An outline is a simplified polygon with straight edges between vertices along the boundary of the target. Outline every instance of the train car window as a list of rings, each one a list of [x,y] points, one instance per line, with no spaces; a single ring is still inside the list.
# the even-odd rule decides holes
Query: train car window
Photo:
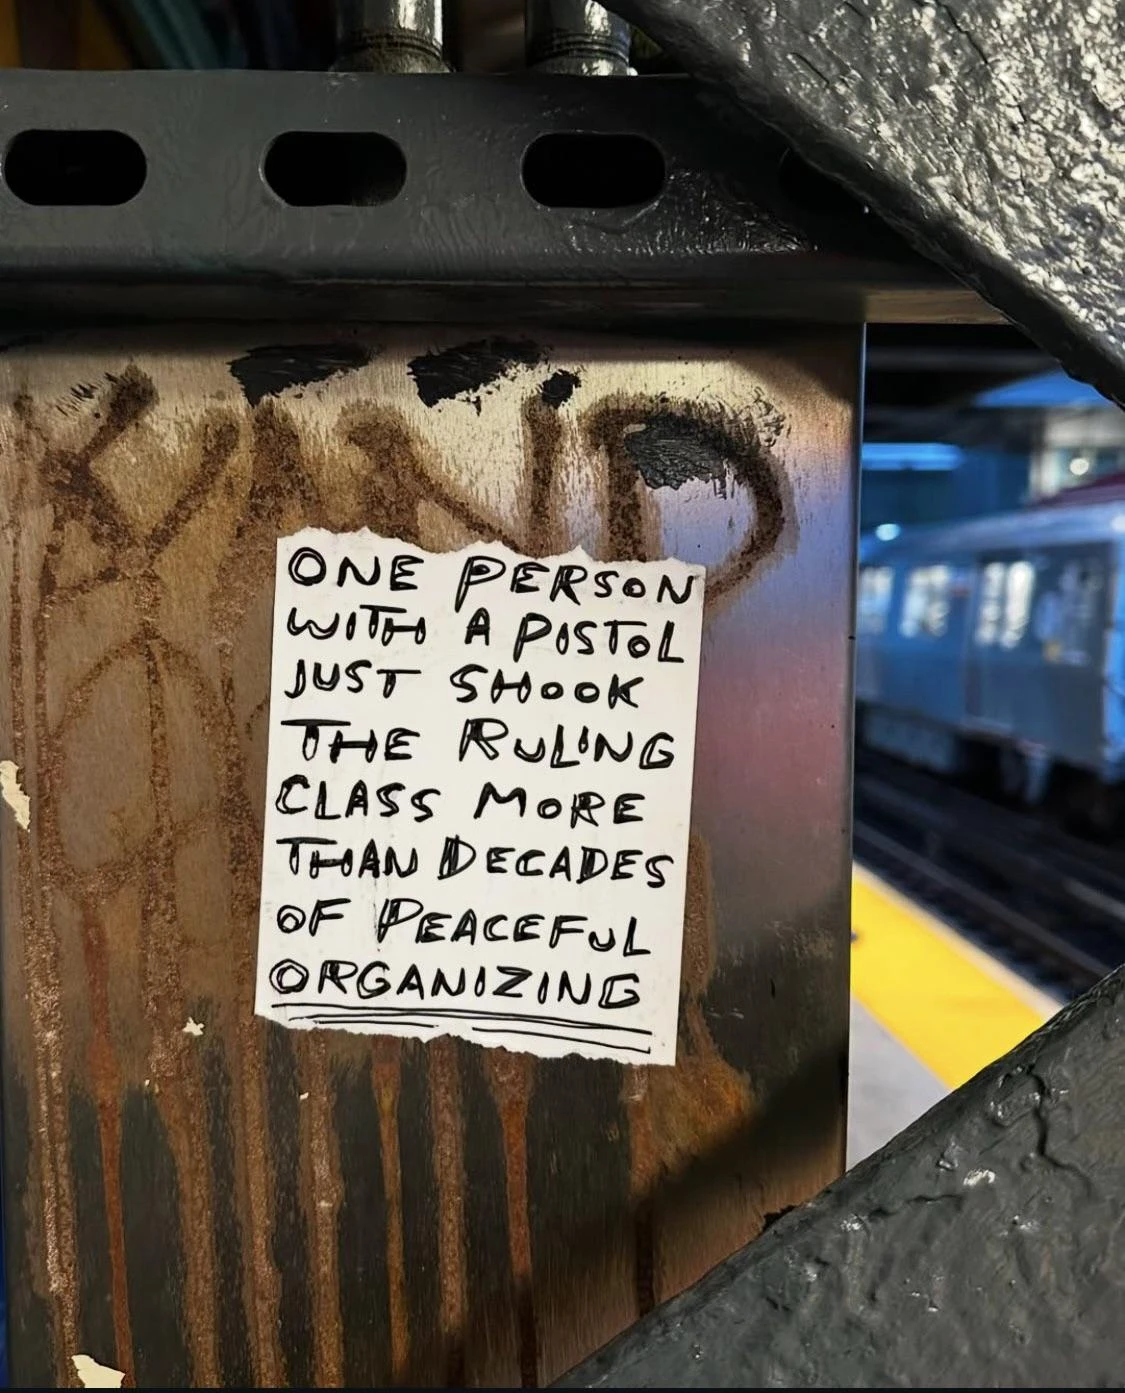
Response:
[[[978,606],[974,640],[978,646],[987,647],[997,644],[1008,649],[1017,647],[1027,630],[1032,611],[1036,574],[1034,564],[1019,559],[1011,563],[989,562],[981,569]]]
[[[862,568],[860,572],[857,612],[857,627],[860,634],[881,634],[885,631],[893,587],[893,568],[888,566]]]
[[[1048,662],[1079,666],[1090,662],[1100,595],[1104,585],[1104,575],[1102,565],[1096,561],[1069,561],[1063,569],[1056,586],[1045,591],[1035,606],[1034,615],[1035,636],[1042,645],[1044,658]]]
[[[900,624],[900,634],[909,638],[924,635],[937,638],[944,635],[948,626],[951,574],[949,566],[937,565],[914,569],[909,575]]]
[[[999,637],[1000,645],[1006,648],[1013,648],[1018,645],[1027,629],[1035,583],[1035,568],[1030,562],[1016,561],[1009,566],[1006,584],[1003,621]]]
[[[998,637],[1003,610],[1004,584],[1007,567],[1001,561],[986,564],[981,572],[980,598],[974,639],[978,645],[988,646],[994,643]]]

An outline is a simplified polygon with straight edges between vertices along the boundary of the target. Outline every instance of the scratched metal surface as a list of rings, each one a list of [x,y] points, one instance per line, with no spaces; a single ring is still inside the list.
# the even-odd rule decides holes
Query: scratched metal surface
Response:
[[[1125,1194],[1120,1112],[1125,1079],[1125,970],[1118,969],[1010,1052],[942,1101],[814,1201],[786,1217],[757,1242],[559,1382],[564,1388],[1014,1388],[1119,1388],[1125,1297],[1125,1251],[1117,1240]]]
[[[674,53],[696,76],[721,83],[748,111],[781,131],[804,157],[849,185],[925,253],[943,263],[1074,370],[1120,400],[1125,396],[1125,321],[1121,269],[1125,259],[1125,226],[1120,215],[1125,149],[1120,113],[1125,96],[1125,9],[1109,0],[1081,4],[1042,0],[741,0],[618,0],[617,8]]]
[[[9,350],[0,361],[0,602],[10,657],[0,692],[0,757],[15,761],[30,802],[30,827],[1,805],[4,1185],[13,1381],[35,1386],[74,1382],[73,1355],[87,1354],[139,1385],[529,1385],[552,1380],[760,1231],[764,1218],[816,1192],[842,1165],[846,1066],[852,464],[860,338],[853,330],[777,331],[734,347],[372,331],[309,334],[259,344],[240,330],[59,339]],[[581,544],[602,558],[678,555],[709,564],[678,1060],[674,1070],[535,1058],[445,1040],[428,1044],[288,1032],[251,1016],[264,785],[273,558],[276,535],[307,525],[375,528],[436,550],[491,536],[537,554]]]

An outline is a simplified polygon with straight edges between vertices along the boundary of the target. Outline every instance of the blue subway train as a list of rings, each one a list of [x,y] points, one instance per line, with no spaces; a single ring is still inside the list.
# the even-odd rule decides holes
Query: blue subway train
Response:
[[[1093,824],[1119,818],[1125,765],[1125,587],[1119,581],[1125,556],[1125,501],[1038,508],[903,532],[893,540],[866,539],[861,543],[857,603],[857,737],[860,744],[943,774],[994,778],[1004,793],[1034,803],[1064,788],[1068,807],[1084,809]]]

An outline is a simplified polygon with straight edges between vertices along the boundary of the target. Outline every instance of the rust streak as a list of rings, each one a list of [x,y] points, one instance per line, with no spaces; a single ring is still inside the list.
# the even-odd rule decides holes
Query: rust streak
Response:
[[[428,1071],[435,1143],[435,1167],[438,1195],[440,1327],[446,1363],[446,1380],[453,1387],[464,1385],[464,1348],[462,1335],[466,1312],[466,1280],[462,1209],[464,1188],[463,1145],[461,1127],[460,1086],[455,1040],[445,1036],[428,1045]]]
[[[499,1113],[504,1142],[506,1195],[509,1247],[516,1297],[521,1383],[524,1388],[538,1387],[538,1346],[534,1300],[529,1202],[527,1126],[529,1107],[535,1080],[535,1062],[532,1056],[488,1049],[486,1063],[489,1082]]]
[[[172,1019],[182,1015],[182,995],[174,956],[167,951],[177,923],[174,882],[175,828],[168,790],[170,775],[156,628],[160,589],[150,567],[163,536],[137,539],[110,493],[91,471],[99,458],[155,402],[155,388],[144,374],[132,366],[114,385],[104,404],[104,421],[77,451],[49,451],[42,470],[60,499],[40,579],[41,617],[58,603],[53,572],[62,547],[66,521],[83,520],[97,539],[112,547],[131,577],[142,622],[138,641],[112,649],[69,697],[55,738],[60,748],[94,684],[132,649],[145,663],[149,690],[155,832],[134,860],[142,882],[144,1000],[157,1043],[153,1071],[163,1082],[162,1098],[179,1175],[183,1176],[187,1281],[185,1317],[197,1376],[206,1384],[218,1380],[215,1321],[209,1178],[191,1133],[190,1120],[203,1112],[203,1092],[194,1058],[188,1058],[184,1041],[168,1043]],[[120,1081],[109,1035],[108,956],[98,908],[105,900],[110,881],[124,882],[131,867],[115,878],[105,867],[84,876],[69,866],[57,817],[58,800],[46,795],[44,858],[56,883],[67,886],[81,909],[92,1022],[90,1058],[101,1140],[118,1361],[132,1378],[132,1347],[120,1189]],[[215,450],[205,441],[204,474],[222,467],[234,442],[227,439]],[[53,761],[44,759],[43,780],[48,789],[54,774]],[[38,711],[38,725],[45,733],[48,728],[45,710]],[[97,582],[72,588],[76,597]],[[45,629],[36,649],[42,654],[46,641]]]
[[[54,1038],[35,1051],[35,1082],[40,1104],[40,1140],[43,1150],[42,1161],[45,1257],[49,1290],[55,1301],[62,1348],[56,1348],[56,1357],[61,1371],[60,1386],[70,1382],[73,1376],[63,1362],[63,1349],[76,1346],[78,1328],[77,1309],[77,1272],[73,1199],[63,1158],[65,1153],[54,1149],[54,1138],[58,1136],[62,1148],[69,1145],[62,1094],[59,1037],[55,1032]],[[38,1011],[32,1006],[33,1029],[48,1013],[40,1000]]]
[[[248,1011],[244,1017],[240,1035],[243,1085],[242,1094],[249,1217],[250,1268],[249,1287],[253,1297],[248,1313],[254,1337],[254,1362],[259,1387],[275,1388],[280,1386],[280,1353],[277,1315],[280,1298],[279,1279],[270,1255],[269,1238],[270,1230],[268,1170],[265,1148],[267,1129],[262,1031],[263,1027]]]
[[[415,436],[397,411],[384,409],[370,414],[352,424],[346,435],[347,440],[366,455],[371,465],[365,511],[379,522],[385,533],[418,544],[418,506],[423,500],[438,506],[457,522],[484,538],[498,541],[515,550],[520,550],[520,541],[498,522],[484,517],[470,503],[425,469],[418,454]]]
[[[196,1379],[204,1386],[215,1387],[219,1382],[214,1271],[212,1199],[205,1152],[196,1142],[197,1121],[206,1112],[197,1053],[181,1030],[185,1006],[178,964],[179,955],[169,948],[179,940],[176,894],[175,831],[169,788],[171,776],[163,677],[157,655],[157,637],[148,618],[144,624],[145,662],[149,698],[153,791],[156,815],[152,861],[142,892],[142,966],[145,1006],[150,1015],[154,1037],[153,1075],[161,1080],[160,1106],[168,1124],[169,1138],[183,1185],[181,1208],[186,1271],[184,1316]]]
[[[260,853],[245,750],[236,716],[235,672],[240,622],[250,606],[256,587],[270,583],[276,539],[282,528],[281,510],[286,499],[301,505],[312,518],[318,517],[314,490],[304,471],[297,436],[287,416],[267,401],[254,412],[249,493],[228,555],[220,568],[214,592],[211,617],[221,664],[220,726],[215,733],[221,761],[221,821],[229,840],[233,965],[241,1051],[243,1130],[243,1157],[246,1170],[250,1262],[246,1280],[252,1297],[249,1307],[257,1382],[262,1386],[279,1387],[282,1366],[279,1323],[280,1279],[271,1254],[270,1168],[265,1144],[268,1135],[263,1023],[253,1016],[255,959]]]
[[[312,1275],[314,1351],[317,1384],[321,1387],[341,1387],[345,1381],[338,1271],[337,1218],[342,1200],[342,1185],[335,1149],[332,1144],[333,1126],[329,1087],[328,1046],[324,1036],[310,1033],[303,1043],[306,1069],[304,1085],[309,1094],[309,1111],[304,1129],[310,1151],[312,1175],[312,1233],[315,1271]]]
[[[555,549],[555,530],[552,506],[552,490],[562,443],[562,423],[558,412],[545,404],[538,394],[526,401],[523,411],[524,452],[529,461],[526,518],[527,550],[534,555],[548,555]]]
[[[398,1113],[401,1072],[402,1041],[388,1037],[375,1037],[373,1041],[372,1069],[374,1089],[378,1112],[385,1199],[387,1211],[387,1262],[392,1380],[395,1386],[402,1386],[407,1380],[410,1351],[410,1335],[405,1262],[402,1184],[398,1126]]]
[[[106,1212],[116,1363],[129,1387],[135,1384],[121,1188],[121,1123],[119,1098],[120,1080],[110,1035],[109,1022],[108,964],[105,929],[97,908],[88,904],[82,906],[83,948],[91,994],[91,1018],[93,1032],[89,1048],[89,1064],[97,1113],[102,1160],[103,1194]]]
[[[200,471],[148,538],[136,537],[108,492],[89,472],[99,452],[156,399],[150,382],[133,367],[117,382],[105,412],[107,419],[90,444],[68,457],[53,455],[50,472],[63,499],[47,562],[56,558],[65,516],[88,523],[93,535],[112,545],[119,564],[64,592],[72,599],[109,580],[128,580],[141,623],[136,637],[109,650],[66,696],[58,734],[60,741],[98,682],[130,653],[141,659],[147,674],[156,830],[146,843],[116,863],[84,876],[70,870],[57,843],[57,878],[84,905],[101,903],[115,890],[135,878],[141,882],[143,901],[143,999],[156,1044],[150,1071],[161,1081],[160,1097],[182,1186],[187,1281],[185,1318],[197,1378],[209,1384],[218,1381],[216,1304],[225,1294],[215,1293],[210,1178],[205,1155],[195,1143],[194,1122],[204,1111],[198,1055],[180,1029],[185,1007],[176,954],[168,954],[168,942],[179,933],[174,861],[178,836],[185,837],[206,820],[206,809],[177,823],[170,799],[170,763],[163,683],[170,669],[189,680],[204,727],[228,757],[232,751],[214,698],[192,658],[167,644],[158,630],[163,594],[154,566],[162,551],[178,537],[219,479],[237,446],[238,429],[233,417],[218,415],[203,423]],[[63,598],[49,573],[44,578],[44,609]],[[261,1116],[261,1107],[246,1106],[254,1091],[245,1080],[239,1099],[248,1117]],[[250,1194],[251,1217],[264,1221],[265,1209],[260,1196]],[[233,785],[244,782],[235,740]],[[227,824],[237,832],[250,822],[248,807],[241,818]],[[253,1042],[244,1057],[259,1059]],[[269,1291],[269,1282],[254,1284],[258,1293]],[[254,1322],[256,1332],[275,1322]],[[266,1357],[259,1367],[277,1369]]]
[[[49,1291],[55,1299],[58,1324],[56,1354],[60,1384],[70,1384],[76,1375],[65,1359],[66,1351],[78,1348],[77,1261],[73,1202],[68,1173],[58,1174],[69,1151],[69,1134],[62,1082],[63,1024],[58,976],[58,946],[50,911],[50,892],[45,878],[34,873],[39,864],[39,837],[33,827],[29,844],[21,843],[17,850],[21,893],[21,921],[39,1123],[45,1259]],[[25,769],[37,769],[31,792],[51,806],[51,773],[48,762],[39,760],[38,735],[47,731],[45,690],[46,640],[41,574],[36,606],[30,618],[32,631],[34,760],[28,747],[24,716],[23,615],[21,543],[17,536],[13,549],[11,664],[13,690],[12,717],[15,760]],[[22,499],[22,479],[16,506]]]
[[[120,1150],[121,1142],[120,1110],[115,1101],[111,1107],[98,1106],[99,1133],[103,1155],[103,1182],[105,1199],[112,1287],[114,1335],[117,1367],[122,1371],[127,1386],[135,1386],[133,1350],[127,1287],[127,1272],[124,1244],[124,1223],[121,1196]]]
[[[209,495],[229,463],[238,442],[238,425],[233,417],[224,415],[204,422],[200,469],[190,485],[149,537],[147,547],[150,557],[155,557],[172,543],[195,516],[201,504]]]
[[[623,1073],[623,1097],[629,1121],[630,1178],[635,1217],[635,1281],[639,1314],[644,1315],[655,1306],[657,1298],[657,1238],[656,1227],[657,1213],[655,1197],[659,1173],[659,1158],[654,1129],[646,1066],[628,1066]]]
[[[220,649],[223,664],[222,695],[223,722],[218,733],[222,760],[222,820],[230,836],[232,934],[237,945],[233,965],[236,977],[242,1078],[241,1098],[244,1122],[244,1159],[247,1177],[250,1263],[249,1288],[254,1296],[248,1312],[254,1339],[254,1365],[260,1386],[279,1387],[281,1371],[279,1324],[280,1282],[270,1251],[270,1194],[266,1138],[268,1134],[263,1024],[253,1016],[253,933],[257,904],[254,878],[257,862],[253,816],[246,790],[238,732],[235,725],[230,646],[224,643]]]

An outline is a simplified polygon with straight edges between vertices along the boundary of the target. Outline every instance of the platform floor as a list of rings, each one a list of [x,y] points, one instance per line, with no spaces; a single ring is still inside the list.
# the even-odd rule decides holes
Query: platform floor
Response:
[[[941,1098],[1025,1038],[1058,1010],[1064,1002],[1029,982],[858,864],[853,871],[852,1032],[847,1165],[852,1166],[880,1147]]]

